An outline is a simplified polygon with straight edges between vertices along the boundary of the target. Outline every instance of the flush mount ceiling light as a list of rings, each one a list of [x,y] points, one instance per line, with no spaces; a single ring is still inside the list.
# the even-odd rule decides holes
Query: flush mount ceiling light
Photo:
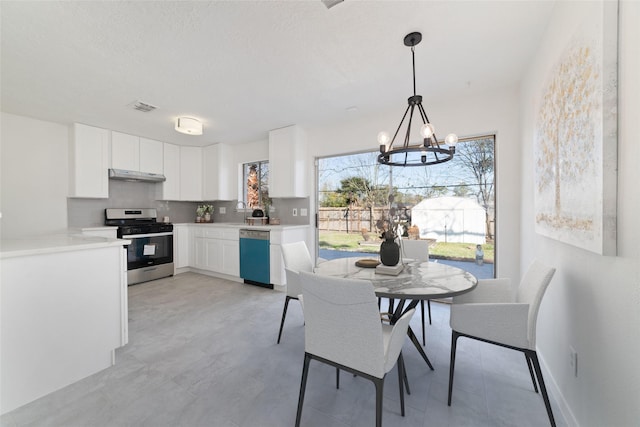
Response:
[[[203,135],[203,127],[202,123],[198,120],[194,118],[186,117],[177,117],[175,124],[175,130],[181,133],[189,135]]]
[[[378,134],[378,140],[380,151],[378,158],[378,163],[393,166],[421,166],[432,165],[447,162],[453,158],[455,151],[455,145],[458,141],[458,137],[454,134],[447,135],[444,144],[438,141],[434,132],[434,127],[429,121],[422,104],[422,96],[416,94],[415,69],[415,46],[420,43],[422,36],[420,32],[413,32],[404,37],[405,46],[411,47],[413,70],[413,96],[408,98],[408,106],[392,139],[388,133],[383,131]],[[410,141],[413,116],[415,109],[419,112],[422,123],[420,134],[423,138],[422,142],[414,143]],[[408,118],[407,127],[402,145],[393,146],[407,116]]]

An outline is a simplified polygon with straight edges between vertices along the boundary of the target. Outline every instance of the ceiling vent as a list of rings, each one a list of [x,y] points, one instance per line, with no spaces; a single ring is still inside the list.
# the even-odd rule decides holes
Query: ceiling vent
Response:
[[[136,110],[147,113],[156,109],[158,108],[150,104],[137,100],[130,104],[131,107]]]

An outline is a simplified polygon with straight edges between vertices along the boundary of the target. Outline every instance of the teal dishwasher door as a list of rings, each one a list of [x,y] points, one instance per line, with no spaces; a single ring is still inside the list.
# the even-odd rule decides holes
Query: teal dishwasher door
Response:
[[[274,288],[270,281],[270,243],[268,230],[249,230],[241,229],[239,238],[240,248],[240,277],[247,283],[270,288]]]

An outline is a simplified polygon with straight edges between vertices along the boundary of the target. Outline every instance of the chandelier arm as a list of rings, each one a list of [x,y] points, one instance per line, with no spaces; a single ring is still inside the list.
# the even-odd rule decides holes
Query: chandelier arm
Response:
[[[407,107],[399,125],[395,132],[393,137],[389,146],[389,149],[392,149],[393,145],[398,134],[406,117],[408,112],[409,112],[410,106],[407,106]]]
[[[412,121],[415,105],[411,103],[410,107],[410,111],[407,129],[405,135],[404,143],[403,146],[405,147],[409,147],[410,143],[410,136]]]

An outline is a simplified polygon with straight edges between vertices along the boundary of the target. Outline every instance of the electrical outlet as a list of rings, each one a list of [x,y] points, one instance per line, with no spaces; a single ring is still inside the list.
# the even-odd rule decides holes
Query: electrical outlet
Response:
[[[569,348],[570,358],[570,365],[572,369],[573,373],[575,377],[578,377],[578,355],[574,348],[570,346]]]
[[[308,214],[308,210],[305,208],[301,208],[300,211],[300,216],[307,216]]]
[[[219,213],[222,214],[226,214],[226,207],[220,207],[219,209]]]
[[[293,208],[292,210],[292,214],[294,217],[298,215],[298,210],[297,208]]]

